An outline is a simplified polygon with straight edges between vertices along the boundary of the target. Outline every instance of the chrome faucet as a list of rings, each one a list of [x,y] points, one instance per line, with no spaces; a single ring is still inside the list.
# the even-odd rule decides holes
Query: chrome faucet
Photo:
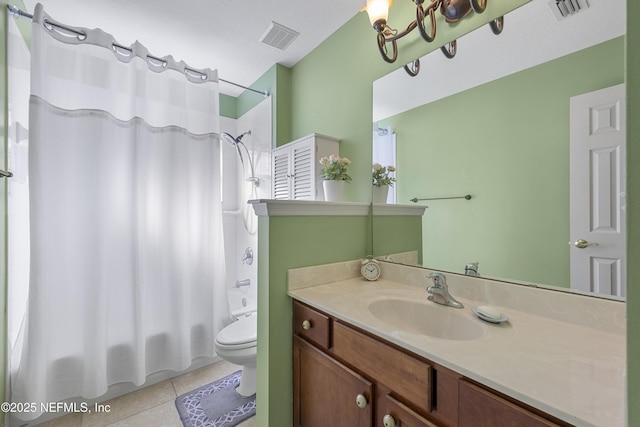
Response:
[[[478,271],[478,267],[479,263],[477,262],[473,262],[471,263],[467,263],[465,266],[465,275],[470,276],[479,277],[480,275]]]
[[[235,287],[238,288],[248,286],[251,284],[250,279],[246,279],[242,280],[237,280],[236,283]]]
[[[456,308],[462,308],[465,306],[453,298],[449,293],[445,275],[437,272],[433,272],[427,276],[433,280],[433,285],[428,287],[427,291],[429,294],[428,299],[432,302]]]

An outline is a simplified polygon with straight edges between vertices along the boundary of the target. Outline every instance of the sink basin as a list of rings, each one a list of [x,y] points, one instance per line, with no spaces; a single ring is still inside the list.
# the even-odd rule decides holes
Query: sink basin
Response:
[[[435,304],[427,301],[421,302],[399,299],[383,299],[371,302],[368,306],[369,311],[378,319],[400,330],[425,335],[436,338],[450,340],[475,340],[481,338],[485,335],[484,330],[475,319],[465,316],[465,312],[460,312],[455,308]]]

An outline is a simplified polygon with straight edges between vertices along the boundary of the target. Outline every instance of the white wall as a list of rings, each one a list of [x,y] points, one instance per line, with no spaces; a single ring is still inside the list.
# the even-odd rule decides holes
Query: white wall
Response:
[[[257,188],[245,179],[250,176],[250,168],[244,150],[241,148],[245,161],[245,168],[243,169],[234,147],[223,143],[223,198],[225,241],[225,251],[228,281],[227,285],[229,289],[238,292],[257,308],[257,218],[247,201],[251,199],[267,199],[271,197],[271,134],[271,98],[269,97],[238,119],[221,118],[221,131],[236,136],[250,130],[251,134],[244,137],[242,141],[248,148],[254,163],[254,173],[260,181]],[[253,264],[242,263],[241,259],[246,249],[251,247],[254,257]],[[250,279],[251,287],[235,288],[236,280]]]

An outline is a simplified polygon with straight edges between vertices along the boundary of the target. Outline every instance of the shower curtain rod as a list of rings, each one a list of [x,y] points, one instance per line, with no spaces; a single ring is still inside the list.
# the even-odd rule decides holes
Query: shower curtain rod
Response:
[[[31,20],[33,19],[33,15],[26,12],[20,9],[14,5],[7,5],[8,10],[10,14],[19,18],[25,18]],[[241,88],[247,90],[260,94],[266,98],[271,94],[267,91],[261,91],[233,82],[220,78],[218,78],[219,81],[236,86]],[[75,29],[66,27],[60,24],[56,24],[64,29],[73,32],[77,31]]]

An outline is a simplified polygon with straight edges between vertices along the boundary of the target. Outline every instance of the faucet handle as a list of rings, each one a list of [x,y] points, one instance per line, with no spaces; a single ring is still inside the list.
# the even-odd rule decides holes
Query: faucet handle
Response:
[[[479,262],[470,262],[472,263],[467,263],[465,266],[465,275],[472,276],[479,276],[478,270]]]
[[[446,276],[442,273],[437,272],[433,272],[428,275],[428,277],[432,279],[434,283],[434,287],[440,287],[442,288],[447,286],[446,281]]]

